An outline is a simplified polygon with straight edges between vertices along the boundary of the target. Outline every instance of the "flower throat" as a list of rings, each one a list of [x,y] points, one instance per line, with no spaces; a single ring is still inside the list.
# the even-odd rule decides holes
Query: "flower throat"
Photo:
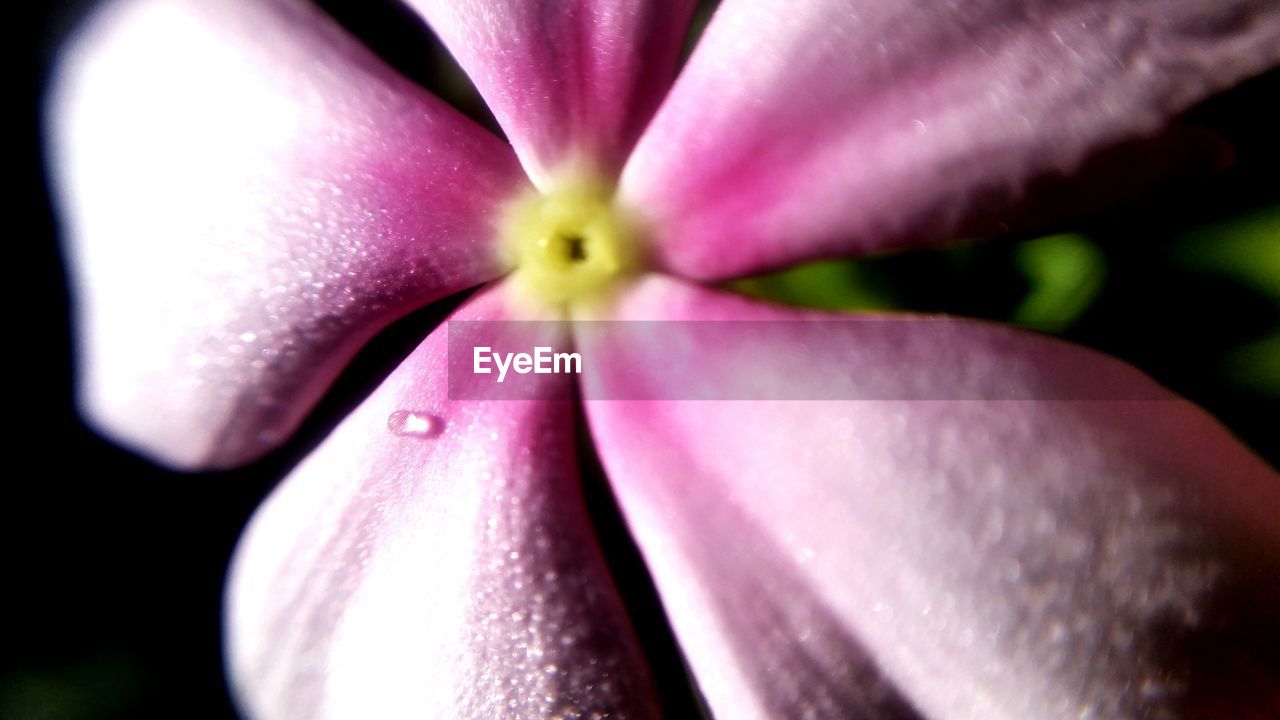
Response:
[[[544,305],[559,306],[600,297],[622,277],[636,271],[633,225],[612,201],[612,188],[585,175],[572,175],[559,182],[547,193],[531,192],[516,199],[508,205],[503,216],[501,230],[505,251],[515,267],[515,276],[525,293]]]

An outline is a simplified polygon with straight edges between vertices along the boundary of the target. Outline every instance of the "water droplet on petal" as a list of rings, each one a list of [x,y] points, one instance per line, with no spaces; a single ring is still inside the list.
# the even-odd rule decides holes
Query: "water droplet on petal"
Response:
[[[399,436],[421,438],[432,438],[438,436],[443,429],[444,423],[440,418],[429,413],[405,410],[397,410],[389,415],[387,422],[388,429],[393,433]]]

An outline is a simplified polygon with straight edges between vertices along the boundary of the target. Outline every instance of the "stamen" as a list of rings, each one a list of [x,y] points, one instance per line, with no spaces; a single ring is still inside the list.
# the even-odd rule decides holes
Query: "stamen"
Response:
[[[635,270],[632,225],[613,202],[608,186],[576,174],[546,194],[530,194],[511,203],[504,216],[503,233],[509,258],[516,268],[515,277],[530,296],[545,304],[560,305],[600,295],[621,276]]]

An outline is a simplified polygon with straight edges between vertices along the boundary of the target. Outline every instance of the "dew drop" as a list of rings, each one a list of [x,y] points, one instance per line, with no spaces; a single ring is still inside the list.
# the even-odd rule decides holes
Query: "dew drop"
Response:
[[[432,438],[438,436],[443,429],[444,422],[436,416],[422,412],[403,410],[397,410],[389,415],[387,422],[388,429],[394,434],[399,436],[421,438]]]

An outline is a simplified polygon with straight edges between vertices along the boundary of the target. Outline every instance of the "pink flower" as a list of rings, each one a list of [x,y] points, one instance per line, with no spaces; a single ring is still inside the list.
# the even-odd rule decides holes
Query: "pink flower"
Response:
[[[452,319],[783,320],[757,341],[749,376],[722,325],[691,334],[667,361],[631,336],[572,329],[585,359],[585,421],[701,691],[717,718],[977,718],[1266,717],[1277,705],[1276,608],[1280,606],[1280,482],[1211,418],[1122,363],[1051,339],[979,322],[829,323],[833,316],[774,307],[699,285],[813,258],[945,241],[1009,218],[1034,180],[1072,172],[1097,150],[1150,135],[1197,100],[1280,62],[1280,6],[1270,0],[913,0],[726,0],[672,86],[689,1],[411,0],[474,80],[513,144],[510,148],[394,72],[302,0],[117,0],[100,9],[66,54],[50,104],[51,131],[80,309],[83,410],[105,433],[169,465],[229,466],[256,458],[292,432],[358,347],[412,309],[485,282]],[[279,487],[247,530],[228,585],[227,638],[232,681],[248,714],[263,718],[649,717],[659,713],[648,670],[595,540],[576,482],[575,405],[556,401],[475,402],[449,399],[442,325]],[[692,373],[728,388],[748,380],[766,397],[784,397],[799,383],[845,400],[594,400],[674,385]],[[574,380],[554,374],[538,380],[550,394]]]

